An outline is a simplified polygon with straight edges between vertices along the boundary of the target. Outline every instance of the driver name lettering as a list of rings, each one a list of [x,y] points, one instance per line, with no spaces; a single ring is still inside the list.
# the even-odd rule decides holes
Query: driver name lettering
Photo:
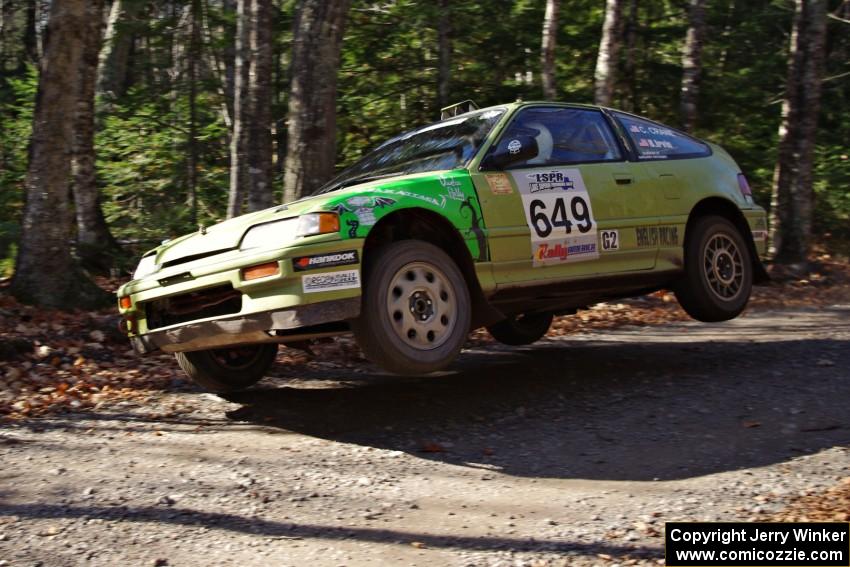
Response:
[[[635,229],[636,241],[638,247],[673,246],[678,246],[679,242],[678,233],[678,227],[644,227]]]

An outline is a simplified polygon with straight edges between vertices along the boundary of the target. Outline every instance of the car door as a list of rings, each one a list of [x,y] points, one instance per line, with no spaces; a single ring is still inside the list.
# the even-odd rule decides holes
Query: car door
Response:
[[[606,116],[595,108],[543,105],[520,108],[488,153],[528,154],[521,145],[533,139],[537,149],[535,156],[499,170],[487,164],[494,162],[484,157],[480,171],[472,173],[487,224],[494,278],[500,287],[545,279],[562,279],[651,269],[654,265],[658,244],[640,239],[641,231],[656,226],[657,187],[649,181],[643,168],[629,161]]]

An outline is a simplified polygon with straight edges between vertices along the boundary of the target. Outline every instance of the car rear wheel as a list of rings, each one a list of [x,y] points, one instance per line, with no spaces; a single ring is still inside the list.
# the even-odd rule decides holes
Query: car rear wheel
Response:
[[[750,296],[753,279],[752,262],[748,248],[738,229],[726,218],[715,216],[707,216],[696,220],[685,247],[685,273],[674,289],[678,301],[685,311],[695,319],[706,322],[725,321],[736,317],[744,310]]]
[[[233,392],[247,388],[262,379],[276,358],[278,344],[260,344],[221,349],[215,349],[177,353],[176,358],[179,365],[192,380],[205,389],[219,393]]]
[[[532,344],[542,338],[550,328],[553,318],[552,313],[523,313],[509,318],[487,328],[488,332],[498,341],[506,345],[517,346]]]
[[[358,343],[368,358],[390,372],[411,375],[429,373],[446,367],[456,357],[467,337],[471,320],[469,293],[464,278],[454,261],[438,247],[422,241],[408,240],[394,243],[374,252],[366,271],[360,316],[350,323]]]

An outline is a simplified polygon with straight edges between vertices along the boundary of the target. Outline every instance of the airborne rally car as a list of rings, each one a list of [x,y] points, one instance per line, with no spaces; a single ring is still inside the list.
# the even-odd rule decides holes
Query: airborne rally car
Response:
[[[182,368],[198,383],[214,391],[237,390],[258,382],[273,361],[279,344],[351,331],[368,357],[392,373],[417,374],[443,369],[457,356],[470,330],[484,325],[497,340],[510,345],[530,344],[545,335],[553,317],[601,301],[671,288],[689,315],[704,322],[734,319],[745,308],[753,283],[767,277],[759,259],[766,251],[766,212],[754,204],[745,176],[724,149],[646,119],[610,109],[582,105],[547,103],[516,103],[461,113],[458,106],[448,108],[442,121],[390,138],[308,198],[235,218],[163,244],[143,256],[133,279],[119,290],[119,306],[136,352],[174,351]]]

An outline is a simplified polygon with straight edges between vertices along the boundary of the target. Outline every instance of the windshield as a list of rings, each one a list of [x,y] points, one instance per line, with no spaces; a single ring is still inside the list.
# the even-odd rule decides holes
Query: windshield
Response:
[[[404,133],[385,142],[319,189],[314,194],[327,193],[353,184],[381,178],[405,174],[454,169],[465,167],[474,156],[504,112],[503,108],[471,114],[439,122]]]

